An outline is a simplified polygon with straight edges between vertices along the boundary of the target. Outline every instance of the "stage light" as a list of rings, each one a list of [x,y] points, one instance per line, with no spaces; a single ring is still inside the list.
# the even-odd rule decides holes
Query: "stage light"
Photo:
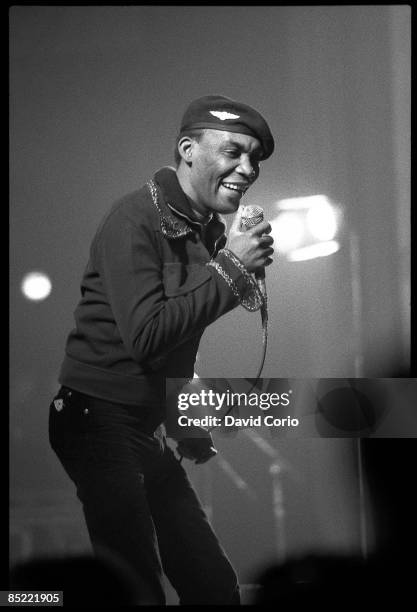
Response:
[[[323,257],[328,256],[338,251],[340,247],[339,242],[332,240],[321,242],[316,244],[312,244],[304,247],[299,248],[296,250],[287,254],[288,261],[301,261]]]
[[[311,205],[306,214],[306,222],[311,235],[321,241],[328,241],[333,240],[337,232],[337,224],[336,211],[325,196],[313,196],[314,200]]]
[[[330,201],[324,194],[279,200],[277,206],[278,214],[271,222],[273,236],[275,240],[275,247],[277,251],[285,256],[288,261],[299,261],[328,256],[338,251],[340,247],[339,242],[335,239],[338,233],[341,219],[341,209]]]
[[[301,262],[331,255],[340,249],[340,242],[336,238],[342,236],[348,252],[350,267],[350,272],[352,319],[351,342],[353,356],[354,376],[360,378],[363,374],[362,319],[362,287],[361,280],[359,236],[353,228],[349,226],[343,212],[342,206],[333,202],[324,194],[282,199],[276,203],[277,214],[270,222],[274,239],[274,249],[289,262]]]
[[[305,230],[302,220],[296,213],[288,212],[280,215],[276,219],[272,219],[270,223],[272,228],[272,234],[281,253],[288,253],[298,248],[303,241]]]
[[[41,301],[45,299],[51,294],[52,284],[49,278],[44,272],[34,271],[25,275],[21,283],[21,291],[25,298],[32,301]]]

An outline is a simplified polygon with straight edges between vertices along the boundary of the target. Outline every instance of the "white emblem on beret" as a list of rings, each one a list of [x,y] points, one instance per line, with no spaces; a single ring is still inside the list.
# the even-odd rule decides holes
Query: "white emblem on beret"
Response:
[[[223,121],[223,120],[230,119],[236,119],[240,117],[239,115],[234,114],[224,111],[209,111],[212,115],[218,118]]]

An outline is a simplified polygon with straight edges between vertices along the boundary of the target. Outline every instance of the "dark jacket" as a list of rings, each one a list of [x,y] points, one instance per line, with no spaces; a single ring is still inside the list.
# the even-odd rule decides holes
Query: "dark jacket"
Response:
[[[192,377],[197,350],[202,333],[208,325],[240,303],[250,310],[258,310],[262,299],[252,278],[238,259],[224,247],[226,241],[225,226],[220,215],[215,212],[205,230],[197,220],[172,168],[163,168],[143,187],[116,202],[102,221],[92,242],[89,259],[81,285],[81,299],[74,313],[76,326],[69,336],[59,379],[61,384],[90,395],[111,401],[134,405],[162,404],[165,396],[165,378]]]

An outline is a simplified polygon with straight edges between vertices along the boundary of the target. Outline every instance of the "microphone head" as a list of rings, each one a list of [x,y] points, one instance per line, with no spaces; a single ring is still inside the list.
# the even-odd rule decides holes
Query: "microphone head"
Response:
[[[247,229],[248,229],[258,224],[263,221],[264,217],[264,212],[262,208],[258,206],[249,206],[244,207],[241,218],[241,227]]]

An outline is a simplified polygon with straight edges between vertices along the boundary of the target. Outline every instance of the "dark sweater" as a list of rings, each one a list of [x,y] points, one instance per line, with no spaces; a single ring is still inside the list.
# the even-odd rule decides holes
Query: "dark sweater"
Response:
[[[134,405],[159,405],[165,401],[165,378],[192,377],[197,350],[202,333],[209,324],[242,302],[251,311],[260,307],[256,285],[239,261],[225,248],[225,226],[220,215],[214,213],[210,222],[204,229],[204,244],[201,238],[203,227],[196,219],[187,197],[182,190],[173,169],[163,168],[154,175],[154,195],[149,184],[117,201],[103,219],[92,242],[89,260],[81,283],[81,299],[74,313],[76,327],[69,335],[59,379],[61,384],[90,395],[111,401]]]

